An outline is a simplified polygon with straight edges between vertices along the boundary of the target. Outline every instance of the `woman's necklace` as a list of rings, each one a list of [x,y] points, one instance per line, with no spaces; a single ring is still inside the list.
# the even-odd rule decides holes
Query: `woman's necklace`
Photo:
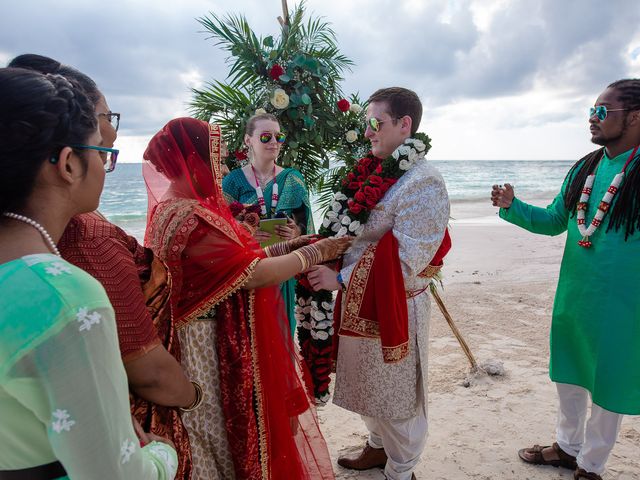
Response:
[[[624,178],[626,169],[629,164],[634,157],[640,145],[637,145],[634,149],[620,172],[616,174],[611,183],[598,207],[597,212],[587,228],[586,225],[586,213],[590,196],[591,195],[596,172],[587,176],[580,199],[576,206],[577,212],[577,227],[582,238],[577,244],[585,248],[590,248],[592,245],[590,238],[601,224],[604,217],[609,210],[613,199],[617,192]]]
[[[250,165],[254,175],[256,185],[255,190],[259,205],[261,209],[261,215],[265,217],[267,213],[263,190],[258,179],[257,173],[253,165]],[[276,171],[276,167],[274,163],[272,176],[273,180],[272,192],[271,201],[271,213],[274,213],[276,209],[279,197],[278,186],[277,182],[275,181]],[[263,185],[267,186],[266,185],[267,182],[263,181]]]
[[[48,246],[53,253],[61,258],[61,254],[52,238],[45,228],[40,224],[34,220],[28,217],[21,215],[9,212],[4,212],[3,216],[26,223],[34,228],[39,231]]]

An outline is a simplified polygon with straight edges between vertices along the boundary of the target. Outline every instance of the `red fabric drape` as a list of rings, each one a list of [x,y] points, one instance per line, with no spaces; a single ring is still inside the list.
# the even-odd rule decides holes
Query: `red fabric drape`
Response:
[[[220,366],[221,395],[227,434],[238,479],[333,479],[331,463],[303,378],[304,374],[288,331],[288,322],[277,286],[253,290],[242,290],[243,285],[264,253],[253,239],[232,217],[220,188],[219,128],[193,119],[177,119],[170,122],[152,139],[145,154],[146,164],[143,171],[149,194],[149,222],[145,241],[169,266],[174,284],[171,304],[174,312],[174,322],[179,325],[192,321],[215,307],[217,326],[216,348]]]

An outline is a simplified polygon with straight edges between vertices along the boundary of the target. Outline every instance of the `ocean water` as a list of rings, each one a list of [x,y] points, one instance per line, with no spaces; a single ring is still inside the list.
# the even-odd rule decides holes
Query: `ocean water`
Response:
[[[552,198],[559,190],[564,178],[574,161],[510,161],[506,160],[486,161],[446,161],[430,160],[442,174],[446,182],[450,198],[453,204],[473,203],[488,200],[492,184],[512,183],[515,187],[518,195],[527,198]],[[100,210],[107,218],[141,240],[144,236],[147,208],[146,189],[142,175],[142,164],[118,164],[114,172],[108,174],[101,199]],[[314,216],[318,221],[319,211]]]

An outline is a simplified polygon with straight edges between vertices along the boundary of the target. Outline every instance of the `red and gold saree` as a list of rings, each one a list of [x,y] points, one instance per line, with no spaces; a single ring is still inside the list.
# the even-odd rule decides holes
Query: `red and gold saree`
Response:
[[[171,121],[152,139],[145,154],[144,174],[149,196],[149,216],[145,242],[169,268],[173,282],[171,305],[174,323],[178,329],[204,321],[216,322],[209,341],[215,346],[215,378],[219,378],[219,398],[228,448],[232,458],[235,478],[273,480],[286,479],[332,479],[333,473],[328,452],[320,431],[305,380],[301,361],[295,351],[288,329],[288,321],[277,286],[250,290],[242,288],[253,272],[256,265],[265,255],[257,243],[232,217],[221,191],[220,156],[220,131],[217,126],[193,119],[184,118]],[[218,473],[200,471],[209,478],[222,478]],[[194,470],[199,460],[194,453]]]

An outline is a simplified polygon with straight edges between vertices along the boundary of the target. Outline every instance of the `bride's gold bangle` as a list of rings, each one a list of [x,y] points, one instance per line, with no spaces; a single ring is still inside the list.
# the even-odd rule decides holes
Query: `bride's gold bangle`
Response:
[[[191,382],[195,389],[196,393],[196,397],[193,403],[187,407],[180,407],[181,412],[190,412],[194,410],[200,406],[203,400],[203,394],[202,387],[196,381],[191,381]]]

